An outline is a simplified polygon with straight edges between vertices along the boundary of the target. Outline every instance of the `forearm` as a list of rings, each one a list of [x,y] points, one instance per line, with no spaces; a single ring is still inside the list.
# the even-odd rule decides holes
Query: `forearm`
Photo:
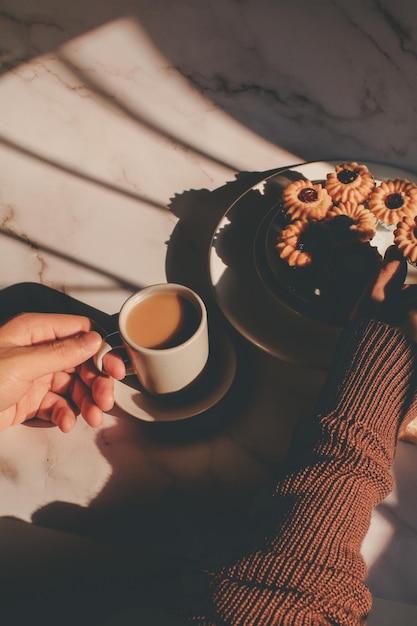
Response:
[[[401,421],[411,418],[415,409],[414,393],[410,395],[410,389],[415,389],[416,353],[414,346],[395,330],[376,322],[362,323],[347,328],[342,337],[333,366],[313,417],[303,421],[298,428],[281,479],[276,486],[274,497],[276,515],[274,531],[260,549],[214,575],[212,579],[212,618],[200,623],[244,625],[359,624],[364,621],[371,605],[371,598],[365,584],[366,568],[360,553],[361,543],[367,531],[373,507],[387,495],[393,485],[389,472],[395,449],[397,434]]]

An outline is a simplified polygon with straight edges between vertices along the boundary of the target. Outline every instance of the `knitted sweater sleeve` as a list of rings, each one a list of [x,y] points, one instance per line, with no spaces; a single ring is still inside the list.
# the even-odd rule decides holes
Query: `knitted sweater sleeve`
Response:
[[[360,552],[362,542],[369,526],[372,509],[388,494],[392,487],[391,469],[400,423],[412,419],[417,411],[416,391],[417,354],[415,346],[396,329],[375,321],[366,320],[350,324],[342,333],[334,361],[314,414],[299,424],[284,468],[273,494],[275,520],[273,530],[258,548],[211,574],[210,592],[211,608],[206,616],[195,619],[198,624],[223,624],[253,626],[355,625],[364,623],[371,607],[371,596],[365,584],[366,567]]]

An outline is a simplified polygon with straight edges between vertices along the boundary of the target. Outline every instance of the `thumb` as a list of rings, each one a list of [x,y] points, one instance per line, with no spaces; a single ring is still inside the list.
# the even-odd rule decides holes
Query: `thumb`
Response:
[[[365,290],[354,307],[351,318],[370,317],[387,321],[395,310],[396,302],[401,292],[407,272],[407,264],[401,253],[400,254],[394,245],[387,249],[383,262],[375,279]]]
[[[381,303],[387,300],[388,298],[396,293],[400,293],[401,288],[403,284],[403,268],[399,261],[393,260],[383,265],[377,278],[377,279],[371,289],[370,296],[371,300],[376,303]]]
[[[54,341],[48,344],[40,344],[31,346],[22,350],[20,363],[22,375],[26,378],[38,378],[44,375],[66,370],[76,367],[91,358],[98,350],[102,341],[102,337],[96,332],[90,331],[74,337]]]

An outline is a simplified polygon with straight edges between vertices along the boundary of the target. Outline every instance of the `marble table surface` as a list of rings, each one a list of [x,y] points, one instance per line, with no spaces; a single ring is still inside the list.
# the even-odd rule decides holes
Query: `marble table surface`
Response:
[[[16,594],[16,616],[24,615],[19,594],[23,593],[46,620],[45,601],[55,613],[63,600],[61,623],[72,623],[77,609],[67,609],[65,590],[77,580],[80,599],[84,583],[96,601],[96,622],[77,612],[79,623],[106,623],[112,617],[98,591],[109,590],[130,608],[136,576],[171,559],[198,560],[228,541],[250,500],[284,458],[295,422],[313,406],[326,372],[280,361],[243,338],[222,316],[213,297],[207,270],[210,241],[220,217],[237,198],[273,170],[303,162],[334,159],[379,162],[417,173],[416,111],[417,13],[409,0],[322,1],[224,0],[164,2],[160,0],[76,0],[58,5],[51,0],[0,0],[0,289],[27,282],[42,285],[111,317],[132,292],[155,282],[176,281],[195,287],[207,301],[211,315],[230,335],[238,357],[238,373],[230,393],[215,407],[191,420],[169,424],[148,424],[114,408],[95,431],[79,420],[73,432],[65,436],[55,428],[15,427],[0,433],[0,549],[2,594]],[[417,624],[417,446],[399,443],[393,470],[395,490],[375,511],[362,551],[369,567],[369,585],[377,601],[370,624]]]

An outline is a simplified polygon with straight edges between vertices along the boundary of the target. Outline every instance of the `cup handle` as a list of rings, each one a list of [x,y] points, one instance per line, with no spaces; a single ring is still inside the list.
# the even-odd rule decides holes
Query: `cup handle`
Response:
[[[115,332],[108,335],[104,338],[98,352],[94,355],[93,360],[94,364],[98,371],[105,373],[105,370],[103,364],[103,359],[106,354],[118,348],[123,348],[123,344],[120,337],[119,333]]]
[[[95,366],[100,372],[104,372],[103,363],[103,357],[109,352],[114,349],[111,345],[104,341],[103,341],[98,352],[94,355],[93,359]]]

